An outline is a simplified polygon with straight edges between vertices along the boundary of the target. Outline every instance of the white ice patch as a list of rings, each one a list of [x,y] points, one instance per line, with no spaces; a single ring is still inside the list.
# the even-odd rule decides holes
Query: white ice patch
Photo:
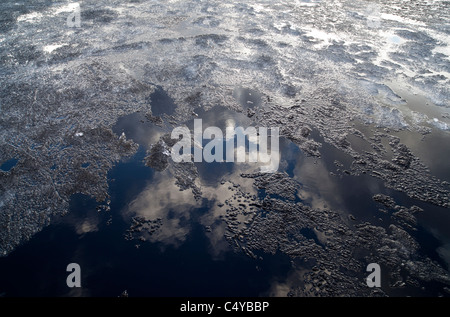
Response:
[[[382,41],[379,45],[379,49],[378,56],[374,62],[374,64],[381,66],[386,61],[391,61],[390,54],[395,52],[399,50],[399,46],[406,42],[405,39],[395,34],[393,30],[391,31],[380,31],[379,34],[381,37],[381,41]],[[408,72],[408,76],[414,76],[414,73]],[[408,71],[405,68],[404,71]]]
[[[375,83],[370,81],[364,80],[359,81],[360,85],[365,88],[367,92],[374,96],[385,104],[393,106],[404,105],[406,102],[390,88],[383,84]]]
[[[392,44],[399,45],[405,42],[406,41],[402,38],[396,35],[391,34],[387,34],[386,38],[388,42]]]
[[[409,127],[407,123],[404,119],[404,117],[401,111],[395,108],[385,107],[387,106],[382,106],[375,110],[376,122],[378,126],[384,127],[388,127],[398,129]]]
[[[32,23],[39,22],[40,20],[43,16],[41,13],[37,12],[33,12],[27,14],[21,15],[17,18],[17,22],[27,22]]]
[[[312,37],[320,41],[321,42],[313,46],[317,49],[320,49],[324,47],[327,47],[332,44],[333,41],[338,41],[340,40],[339,36],[333,33],[328,33],[324,31],[317,29],[309,29],[309,31],[306,35],[310,37]]]
[[[433,118],[431,119],[426,115],[425,114],[413,111],[412,113],[411,111],[411,120],[413,124],[417,125],[426,123],[427,124],[441,130],[445,131],[449,131],[450,127],[447,123],[442,121],[437,118]]]
[[[54,45],[48,45],[43,48],[43,51],[47,53],[51,53],[55,50],[68,44],[56,44]]]
[[[447,60],[450,60],[450,37],[445,33],[427,29],[427,34],[428,34],[432,37],[438,41],[438,45],[432,50],[433,54],[439,53],[445,55]]]
[[[416,124],[420,124],[426,122],[428,122],[429,118],[428,116],[422,113],[417,112],[413,111],[411,113],[411,118],[413,123]]]
[[[75,2],[74,3],[70,3],[66,5],[64,5],[54,9],[52,13],[54,14],[52,15],[57,15],[63,12],[71,12],[75,10],[75,9],[80,7],[80,4]]]
[[[313,7],[318,5],[320,3],[314,2],[307,2],[299,0],[296,0],[295,3],[296,6],[303,7]]]
[[[79,137],[81,137],[85,134],[82,132],[78,132],[74,134],[76,135],[74,136]]]
[[[416,21],[411,19],[405,18],[395,15],[386,13],[382,13],[381,16],[381,18],[385,20],[389,20],[399,22],[404,24],[408,24],[418,26],[426,26],[426,24],[422,22]]]
[[[446,123],[436,118],[433,118],[433,120],[430,120],[429,123],[433,125],[435,127],[441,130],[448,131],[450,130],[449,125]]]

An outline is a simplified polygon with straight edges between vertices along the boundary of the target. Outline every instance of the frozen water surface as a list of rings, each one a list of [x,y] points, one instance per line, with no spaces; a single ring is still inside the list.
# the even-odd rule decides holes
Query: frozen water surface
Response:
[[[0,213],[0,265],[13,267],[14,259],[25,258],[30,245],[36,247],[48,232],[70,223],[82,241],[87,237],[121,237],[133,251],[163,256],[165,251],[190,253],[194,237],[203,239],[203,253],[215,261],[240,261],[268,270],[256,288],[244,288],[252,295],[354,295],[449,295],[450,234],[448,230],[450,198],[448,155],[450,64],[450,9],[448,1],[277,1],[122,1],[108,0],[80,2],[81,27],[68,27],[66,19],[77,7],[70,1],[7,1],[0,3]],[[169,132],[176,126],[192,126],[193,119],[200,118],[217,126],[231,122],[262,127],[280,127],[282,160],[277,174],[260,174],[252,164],[174,164],[167,154],[173,145]],[[368,289],[364,282],[365,266],[374,261],[388,274],[381,289]],[[80,197],[90,197],[101,217],[81,217]],[[197,295],[211,294],[206,286],[197,290]],[[130,171],[113,174],[123,163]],[[70,254],[57,260],[71,263]],[[103,294],[91,284],[91,294]],[[49,294],[61,294],[62,290],[52,289]],[[125,184],[120,191],[113,183]],[[108,223],[115,229],[105,233]]]

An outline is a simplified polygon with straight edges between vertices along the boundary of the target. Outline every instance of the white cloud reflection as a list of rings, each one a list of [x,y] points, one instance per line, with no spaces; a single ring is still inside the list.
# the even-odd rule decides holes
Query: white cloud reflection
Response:
[[[177,247],[185,241],[187,235],[190,231],[190,226],[189,222],[191,213],[194,208],[199,206],[190,190],[181,191],[175,184],[174,178],[170,177],[168,171],[156,175],[154,181],[147,186],[129,205],[124,215],[132,217],[137,216],[142,217],[148,220],[162,219],[162,225],[160,229],[156,231],[151,235],[145,237],[152,242],[161,242],[165,245],[172,245]]]
[[[322,160],[317,160],[314,158],[299,156],[294,171],[294,178],[303,184],[304,184],[298,193],[299,198],[310,203],[312,208],[321,209],[332,207],[340,209],[345,205],[339,193],[339,188],[335,178],[330,175],[329,171]]]
[[[77,234],[82,235],[91,232],[96,232],[100,229],[98,228],[99,222],[99,218],[95,216],[96,217],[89,217],[84,220],[84,221],[75,223],[75,229]]]
[[[226,250],[230,250],[228,243],[224,238],[226,224],[223,218],[226,214],[227,205],[222,205],[226,200],[231,201],[235,192],[228,188],[238,183],[247,193],[256,194],[252,179],[243,178],[239,175],[247,170],[244,164],[234,164],[231,172],[225,175],[224,179],[229,180],[223,184],[219,181],[214,184],[203,178],[200,172],[195,184],[201,188],[203,201],[196,201],[190,189],[181,191],[175,183],[175,179],[168,170],[156,174],[151,183],[128,205],[123,214],[125,218],[142,217],[148,220],[155,220],[159,218],[162,220],[162,226],[150,235],[143,232],[147,241],[161,243],[162,247],[169,246],[178,247],[184,243],[192,228],[193,214],[198,208],[207,207],[207,212],[199,217],[197,221],[203,226],[212,228],[209,232],[205,231],[210,243],[209,251],[214,258],[220,258]],[[251,216],[239,215],[238,219],[243,223]]]

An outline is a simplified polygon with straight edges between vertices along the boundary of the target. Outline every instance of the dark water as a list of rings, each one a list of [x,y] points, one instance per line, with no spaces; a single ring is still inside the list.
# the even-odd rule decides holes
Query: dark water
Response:
[[[139,152],[132,158],[115,166],[108,174],[111,198],[110,211],[97,211],[98,204],[92,198],[79,194],[73,196],[70,205],[70,211],[67,216],[53,220],[52,224],[5,258],[0,259],[0,271],[8,274],[0,274],[0,293],[6,296],[118,296],[126,289],[131,296],[256,296],[266,294],[272,282],[285,279],[290,267],[290,259],[284,254],[256,254],[262,257],[256,260],[226,247],[217,255],[211,251],[211,244],[204,227],[198,219],[208,213],[212,202],[206,200],[190,211],[189,220],[181,225],[188,227],[189,231],[182,244],[173,245],[162,242],[139,243],[125,240],[123,235],[130,225],[130,220],[125,211],[130,202],[155,181],[155,171],[144,165],[145,151],[164,131],[146,120],[142,114],[136,113],[120,119],[113,129],[119,136],[122,132],[140,144]],[[66,285],[66,266],[72,262],[80,264],[82,276],[82,288],[71,291]],[[209,175],[213,176],[212,184],[219,182],[217,167],[224,168],[224,175],[233,163],[222,165],[218,163],[209,166],[199,162],[199,173],[207,180]],[[205,116],[205,123],[211,126],[213,118],[226,119],[234,114],[223,108],[217,108],[221,115]],[[166,213],[175,212],[168,207]],[[159,102],[163,96],[158,94]]]
[[[134,241],[125,241],[123,234],[130,224],[122,217],[121,211],[133,197],[143,190],[146,184],[152,181],[154,172],[141,164],[144,154],[142,149],[131,161],[119,164],[110,172],[111,184],[111,211],[98,213],[95,201],[83,195],[74,195],[71,202],[70,214],[49,226],[6,258],[0,260],[0,291],[7,296],[61,296],[70,294],[92,296],[118,296],[125,288],[131,296],[238,296],[259,295],[267,291],[272,280],[286,275],[290,264],[289,259],[282,255],[264,255],[264,260],[254,260],[242,254],[227,250],[217,259],[213,258],[208,250],[210,246],[203,226],[196,221],[203,214],[208,212],[208,208],[199,208],[193,211],[191,229],[184,243],[178,247],[169,246],[158,243],[141,243],[140,249],[136,249]],[[82,275],[82,287],[79,293],[70,293],[66,283],[66,265],[73,262],[80,264]],[[95,231],[80,232],[80,223],[87,222],[97,224]],[[113,220],[111,225],[105,224],[111,215]]]
[[[162,88],[158,87],[156,91],[150,96],[150,101],[152,113],[155,116],[161,116],[164,114],[170,115],[174,114],[176,109],[176,105],[172,99]]]
[[[141,146],[136,155],[116,165],[108,174],[110,190],[110,211],[97,210],[98,204],[92,198],[79,194],[72,196],[69,215],[54,220],[52,224],[5,258],[0,258],[0,294],[4,296],[118,296],[126,289],[130,296],[255,296],[271,294],[271,286],[277,282],[285,282],[291,271],[291,260],[285,255],[256,253],[257,259],[250,258],[241,252],[234,252],[219,231],[220,225],[212,228],[212,233],[205,230],[204,219],[210,215],[217,200],[208,196],[195,204],[176,200],[177,196],[168,196],[168,201],[160,211],[168,222],[176,221],[172,235],[182,234],[174,240],[169,237],[142,242],[123,239],[131,221],[130,206],[146,193],[159,190],[152,199],[164,198],[172,189],[164,188],[164,184],[173,184],[175,180],[169,172],[157,172],[143,164],[146,151],[167,131],[147,121],[143,114],[136,113],[119,119],[113,130],[119,135],[123,132]],[[414,236],[421,246],[420,252],[446,267],[446,261],[437,251],[450,241],[448,210],[408,198],[405,194],[386,188],[381,181],[367,175],[332,177],[329,172],[338,172],[334,160],[339,160],[347,169],[352,159],[325,142],[315,130],[312,138],[322,143],[320,160],[306,156],[296,145],[284,138],[280,138],[280,152],[283,163],[279,168],[298,181],[305,192],[299,194],[298,200],[317,208],[325,207],[340,211],[345,220],[352,214],[358,224],[367,221],[386,228],[391,222],[390,215],[379,211],[380,206],[372,200],[373,195],[381,193],[393,197],[397,204],[407,206],[416,205],[427,211],[418,215],[419,226]],[[245,115],[217,106],[208,111],[197,109],[198,117],[203,119],[203,126],[216,126],[224,130],[231,120],[238,126],[250,126],[252,120]],[[204,186],[215,186],[223,179],[232,176],[235,163],[195,163]],[[163,91],[158,91],[152,98],[152,113],[159,116],[174,113],[173,103]],[[66,285],[67,265],[73,262],[81,265],[82,288],[70,290]],[[257,92],[246,89],[237,89],[234,94],[244,108],[259,106],[261,96]],[[321,245],[314,231],[306,228],[299,228],[303,235]],[[391,295],[415,295],[407,289],[388,291]],[[2,165],[2,169],[13,168],[8,160]],[[185,123],[192,129],[193,119]],[[258,195],[262,198],[266,193],[259,190]],[[435,166],[432,172],[441,173]],[[213,236],[219,237],[219,241],[214,241]],[[430,290],[435,286],[426,284]]]
[[[6,161],[0,165],[0,170],[7,172],[11,170],[18,162],[19,160],[14,158]]]

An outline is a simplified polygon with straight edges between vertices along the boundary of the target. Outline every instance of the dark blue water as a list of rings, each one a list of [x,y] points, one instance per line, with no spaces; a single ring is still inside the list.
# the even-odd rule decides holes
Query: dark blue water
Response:
[[[142,164],[144,153],[142,149],[131,161],[118,164],[109,174],[110,180],[111,211],[98,213],[96,209],[97,203],[92,199],[81,194],[72,196],[69,216],[57,220],[24,245],[18,248],[6,258],[0,259],[0,293],[4,293],[8,296],[62,296],[71,294],[65,283],[67,275],[65,271],[67,264],[74,262],[80,264],[82,272],[82,287],[78,295],[93,296],[119,296],[124,289],[132,296],[257,296],[268,290],[271,281],[278,276],[282,279],[286,275],[290,265],[288,257],[281,255],[264,255],[264,260],[254,260],[240,253],[235,253],[230,249],[218,259],[214,259],[209,252],[209,241],[205,234],[204,227],[198,223],[198,217],[207,212],[207,208],[198,208],[193,212],[190,232],[183,244],[177,248],[156,243],[142,243],[139,249],[135,248],[136,241],[125,241],[123,234],[130,224],[122,217],[121,210],[153,179],[154,171]],[[78,234],[76,228],[87,219],[98,219],[96,231]],[[113,220],[111,225],[106,224],[111,215]]]
[[[131,158],[117,164],[109,173],[110,212],[98,207],[99,203],[84,195],[78,194],[72,196],[69,215],[52,220],[52,224],[6,257],[0,259],[0,296],[118,296],[126,289],[130,296],[256,296],[269,294],[274,281],[285,282],[292,271],[291,261],[288,256],[278,253],[274,255],[256,252],[257,259],[250,258],[241,252],[234,252],[225,240],[219,257],[211,249],[211,239],[201,222],[202,217],[209,214],[217,201],[204,198],[189,210],[189,216],[179,220],[182,227],[189,229],[181,242],[177,244],[166,243],[162,240],[140,242],[136,240],[128,241],[123,237],[131,222],[131,216],[127,212],[130,204],[146,190],[166,178],[174,182],[170,173],[156,171],[144,164],[145,153],[162,134],[170,132],[147,121],[143,114],[136,113],[119,119],[113,130],[118,136],[123,132],[140,145],[138,152]],[[285,163],[279,168],[297,181],[302,188],[317,194],[331,209],[341,211],[344,218],[351,214],[355,219],[350,225],[367,221],[386,228],[391,222],[392,209],[385,213],[379,211],[380,205],[371,200],[374,194],[382,193],[393,197],[397,204],[405,206],[417,205],[427,211],[418,215],[419,225],[418,230],[411,233],[421,245],[420,252],[446,267],[446,263],[436,250],[443,244],[429,228],[434,228],[441,233],[445,233],[448,223],[448,210],[409,198],[405,194],[386,188],[381,181],[368,175],[354,176],[343,174],[338,177],[330,177],[329,172],[337,172],[334,161],[339,160],[347,169],[352,159],[324,141],[316,130],[312,134],[315,140],[322,143],[321,159],[307,157],[295,144],[284,138],[280,138],[280,153]],[[225,131],[227,120],[232,119],[237,126],[251,126],[251,120],[244,113],[235,113],[220,106],[207,111],[196,109],[205,126],[216,126]],[[232,173],[235,163],[195,163],[204,184],[213,186]],[[66,286],[67,265],[74,262],[81,265],[82,289],[71,289]],[[173,114],[173,109],[163,105],[171,102],[161,91],[152,96],[152,110],[154,115]],[[249,108],[258,104],[260,96],[247,88],[235,91],[235,97]],[[176,208],[186,208],[179,203],[166,206],[164,211],[170,221],[182,213]],[[299,228],[301,234],[322,246],[314,231],[308,228]],[[5,170],[10,169],[18,162],[10,160],[0,166]],[[392,291],[393,295],[414,295],[403,289]],[[311,198],[299,199],[305,204],[316,204]],[[264,190],[258,190],[258,195],[262,200],[266,194]],[[185,123],[192,129],[193,119]],[[435,286],[430,283],[426,287],[431,289]],[[275,194],[271,197],[283,199]]]
[[[0,170],[7,172],[11,170],[17,164],[19,160],[14,158],[6,161],[0,165]]]
[[[98,203],[91,198],[80,194],[73,195],[70,205],[70,211],[67,216],[53,220],[52,224],[5,258],[0,259],[0,292],[6,296],[118,296],[126,289],[130,296],[258,296],[268,292],[273,281],[285,279],[290,269],[290,259],[284,254],[259,254],[263,259],[253,259],[230,248],[222,251],[219,257],[212,255],[210,241],[206,234],[204,226],[200,224],[199,218],[209,212],[212,202],[206,200],[191,211],[189,222],[183,225],[189,226],[189,233],[181,245],[176,246],[159,242],[144,242],[128,241],[124,239],[124,234],[130,226],[130,219],[124,212],[131,201],[155,181],[155,171],[144,165],[144,159],[152,134],[161,133],[162,129],[144,121],[143,114],[134,114],[120,119],[113,130],[118,134],[124,133],[142,145],[133,158],[117,164],[108,174],[111,202],[109,211],[97,211]],[[80,264],[82,279],[82,288],[70,290],[66,285],[66,266],[72,262]],[[199,173],[214,175],[214,170],[218,167],[213,165],[200,168]],[[215,182],[221,181],[215,177]],[[167,213],[173,212],[168,208]]]
[[[153,116],[161,116],[165,114],[170,115],[174,114],[176,109],[176,105],[171,97],[160,87],[158,87],[156,91],[150,96],[150,98],[149,103],[150,101]]]

